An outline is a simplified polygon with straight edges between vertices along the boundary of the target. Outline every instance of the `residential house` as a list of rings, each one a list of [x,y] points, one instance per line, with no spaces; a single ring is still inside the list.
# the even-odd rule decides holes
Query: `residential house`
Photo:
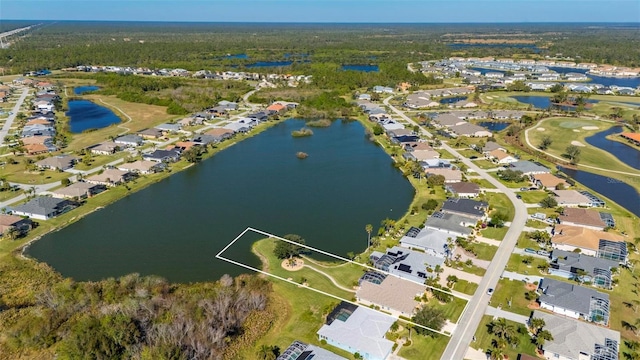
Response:
[[[236,110],[238,109],[238,105],[237,103],[224,100],[221,101],[217,104],[226,108],[229,110]]]
[[[28,137],[39,136],[43,136],[54,137],[56,133],[55,128],[51,125],[37,124],[32,125],[25,125],[20,133],[22,138]]]
[[[394,93],[394,89],[390,87],[380,86],[374,86],[373,88],[373,92],[378,93],[385,93],[392,94]]]
[[[36,166],[41,169],[46,169],[63,171],[72,168],[78,159],[75,157],[68,155],[60,155],[46,158],[35,163]]]
[[[10,209],[13,215],[26,216],[30,218],[41,220],[47,220],[60,215],[77,207],[76,203],[69,200],[56,198],[45,196],[38,196],[31,199],[25,203],[20,205],[14,206]]]
[[[608,227],[615,227],[615,222],[610,213],[600,212],[594,209],[574,208],[567,207],[563,209],[563,213],[558,216],[559,222],[563,224],[584,227],[593,230],[603,230]]]
[[[15,237],[20,237],[25,235],[32,229],[33,225],[32,221],[19,216],[4,214],[0,214],[0,236],[5,236],[11,234]]]
[[[219,142],[218,138],[211,135],[201,134],[194,136],[191,141],[197,144],[202,146],[206,146],[210,144],[214,144]]]
[[[598,231],[589,229],[582,227],[560,224],[556,225],[552,233],[551,243],[553,248],[568,251],[573,251],[579,249],[581,254],[609,259],[621,262],[625,262],[628,254],[624,237],[610,232]]]
[[[149,139],[151,140],[160,138],[164,135],[164,131],[158,128],[149,128],[138,132],[137,134],[141,137],[145,139]]]
[[[189,150],[195,146],[199,146],[199,144],[195,142],[191,141],[181,141],[177,142],[173,145],[169,145],[166,150],[170,150],[174,149],[180,151],[178,152],[183,152]]]
[[[252,127],[256,125],[258,121],[259,122],[264,122],[268,120],[270,115],[272,114],[271,112],[259,111],[261,112],[252,113],[247,116],[248,119],[252,119],[249,121],[256,121],[251,124]],[[245,123],[248,121],[244,121]]]
[[[451,168],[451,164],[449,160],[443,159],[426,159],[420,162],[421,165],[425,170],[427,172],[438,169],[446,169]],[[458,177],[458,175],[453,173],[449,175],[452,181],[450,182],[455,182],[454,179]],[[441,175],[445,176],[445,182],[447,178],[445,174],[441,174]],[[436,172],[435,175],[439,175],[440,173]],[[460,174],[460,180],[461,178],[461,172]]]
[[[426,228],[420,229],[412,226],[400,240],[400,244],[405,247],[420,250],[426,253],[443,259],[450,256],[450,250],[448,244],[449,241],[453,241],[452,235],[448,233],[430,228]]]
[[[455,183],[450,183],[445,185],[445,189],[452,194],[457,197],[462,198],[470,198],[477,197],[480,192],[480,187],[478,184],[470,182],[457,182]]]
[[[143,139],[142,137],[137,135],[130,134],[128,135],[124,135],[119,137],[114,140],[114,143],[121,145],[125,147],[135,147],[139,146],[143,144]]]
[[[442,114],[438,114],[434,119],[434,122],[442,127],[450,127],[458,125],[468,123],[457,116],[450,113],[440,113]]]
[[[317,333],[320,341],[324,340],[328,344],[349,352],[353,354],[357,353],[361,355],[363,359],[370,360],[384,360],[391,354],[394,342],[385,338],[385,335],[396,320],[392,317],[381,313],[374,310],[342,302],[327,316],[326,322]]]
[[[536,310],[532,313],[532,318],[538,318],[543,320],[545,324],[544,329],[551,333],[553,340],[545,341],[542,347],[542,352],[545,359],[550,360],[570,360],[597,359],[610,360],[619,358],[620,342],[620,336],[619,332],[603,327],[568,318],[546,313],[542,311]]]
[[[486,213],[487,208],[488,210],[488,203],[482,201],[478,201],[464,198],[448,198],[443,204],[441,210],[442,212],[464,216],[478,221],[485,218]]]
[[[381,310],[392,313],[396,316],[401,316],[411,317],[420,305],[414,298],[423,296],[426,289],[426,286],[391,275],[387,275],[381,283],[366,281],[362,281],[356,293],[356,297],[357,301],[367,306],[373,305],[378,306]]]
[[[457,108],[473,108],[478,106],[479,105],[475,102],[467,100],[460,100],[450,105],[450,107]]]
[[[283,351],[275,360],[348,360],[345,358],[316,346],[308,344],[296,340]]]
[[[630,142],[634,143],[636,145],[640,146],[640,133],[636,133],[624,132],[619,135]]]
[[[206,135],[213,136],[216,140],[217,143],[230,138],[234,136],[234,131],[230,129],[220,128],[214,128],[210,130],[209,130],[203,134]]]
[[[150,174],[162,171],[166,168],[166,163],[147,160],[138,160],[130,163],[126,163],[118,165],[118,169],[124,171],[140,174]]]
[[[480,137],[492,137],[492,132],[481,126],[473,124],[467,122],[449,127],[454,133],[459,136]]]
[[[425,170],[427,177],[431,176],[440,175],[444,176],[445,179],[445,183],[454,183],[462,181],[462,173],[460,170],[447,168],[429,168]]]
[[[181,126],[181,129],[183,127],[201,125],[203,124],[203,118],[194,116],[195,117],[187,117],[176,122]]]
[[[273,103],[267,107],[266,110],[270,112],[272,112],[278,114],[284,113],[287,109],[286,105],[284,105],[280,103]]]
[[[501,150],[506,152],[506,149],[502,146],[492,141],[487,141],[485,145],[483,146],[482,150],[485,156],[486,156],[491,152],[495,150]]]
[[[559,206],[568,207],[580,207],[578,206],[587,207],[592,207],[592,202],[588,197],[576,190],[554,190],[553,192],[556,200]]]
[[[50,191],[51,195],[56,198],[83,199],[96,195],[106,190],[106,186],[101,184],[96,184],[85,182],[76,182],[68,186],[60,189]]]
[[[35,155],[44,154],[48,152],[54,151],[57,149],[52,149],[43,144],[27,144],[29,145],[24,145],[24,148],[28,155]]]
[[[518,161],[519,160],[504,151],[499,149],[494,150],[489,152],[487,157],[491,159],[495,162],[499,164],[508,164],[513,163]]]
[[[90,152],[95,155],[110,155],[120,151],[120,145],[115,143],[114,141],[105,141],[107,142],[100,143],[89,147]]]
[[[544,173],[540,174],[535,174],[531,176],[532,182],[538,187],[542,189],[549,190],[563,189],[569,187],[569,183],[565,180],[550,173]]]
[[[437,151],[433,150],[415,150],[411,152],[410,152],[417,161],[423,161],[431,159],[437,159],[441,156],[440,155]]]
[[[55,106],[52,102],[45,100],[39,100],[34,103],[34,108],[39,111],[54,111],[55,107]]]
[[[143,160],[158,162],[162,162],[166,163],[179,161],[180,156],[180,152],[173,150],[156,150],[150,153],[143,154]]]
[[[524,175],[531,175],[545,173],[550,173],[550,170],[546,167],[536,162],[525,160],[521,160],[510,164],[510,169],[514,171],[520,171]]]
[[[575,283],[560,281],[549,278],[543,278],[539,285],[538,291],[541,293],[538,300],[541,308],[567,317],[599,323],[603,325],[608,325],[610,312],[609,313],[610,303],[608,294],[603,293],[587,287],[580,286]]]
[[[425,223],[425,228],[430,229],[438,230],[453,236],[467,237],[473,233],[473,228],[476,224],[476,221],[468,217],[450,213],[440,212],[436,212],[430,216]]]
[[[234,133],[246,133],[250,131],[253,125],[250,124],[240,120],[239,121],[229,122],[228,124],[224,125],[223,129],[226,129],[231,131]]]
[[[574,280],[581,280],[585,282],[589,282],[596,286],[602,287],[608,289],[612,288],[612,282],[613,274],[611,269],[619,267],[619,261],[590,256],[572,251],[554,250],[551,255],[551,260],[549,271],[550,274]]]
[[[410,280],[418,283],[423,284],[427,278],[436,276],[434,269],[438,266],[442,267],[444,261],[443,258],[420,252],[413,251],[406,248],[395,246],[387,249],[385,253],[374,252],[370,257],[373,262],[375,268],[386,272],[397,277]]]
[[[135,174],[128,171],[121,170],[117,169],[106,169],[101,173],[88,177],[85,181],[89,183],[102,185],[110,187],[116,186],[127,182],[134,178]]]

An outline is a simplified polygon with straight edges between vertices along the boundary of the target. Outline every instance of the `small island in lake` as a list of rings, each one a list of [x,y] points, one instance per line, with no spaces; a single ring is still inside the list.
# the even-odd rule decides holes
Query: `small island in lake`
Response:
[[[297,152],[296,155],[297,158],[302,159],[306,159],[309,155],[307,153],[303,152]]]
[[[311,136],[313,135],[313,131],[311,129],[303,127],[302,129],[292,131],[291,135],[294,137],[302,137]]]

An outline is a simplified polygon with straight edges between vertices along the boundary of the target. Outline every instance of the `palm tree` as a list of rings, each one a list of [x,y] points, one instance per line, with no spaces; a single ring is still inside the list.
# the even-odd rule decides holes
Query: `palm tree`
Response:
[[[275,354],[273,350],[273,347],[268,345],[262,345],[259,349],[257,353],[259,359],[262,360],[275,360],[276,358]]]
[[[490,356],[491,360],[503,360],[505,357],[505,353],[503,349],[499,347],[494,347],[490,350],[491,354]]]
[[[531,329],[533,334],[535,335],[546,325],[544,320],[540,318],[532,318],[529,322],[530,329]]]
[[[540,350],[543,346],[546,341],[552,341],[553,337],[551,333],[547,330],[540,330],[536,336],[535,340],[535,344],[537,345]]]
[[[367,249],[371,244],[371,233],[373,229],[373,228],[372,224],[367,224],[365,227],[365,231],[367,232],[368,236]]]
[[[502,339],[507,339],[511,337],[515,334],[515,329],[513,325],[507,323],[505,318],[498,318],[497,320],[490,323],[491,327],[491,332],[495,335]]]

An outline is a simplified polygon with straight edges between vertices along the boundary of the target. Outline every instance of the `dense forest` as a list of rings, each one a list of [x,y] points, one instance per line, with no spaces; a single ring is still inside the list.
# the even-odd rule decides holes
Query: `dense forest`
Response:
[[[0,51],[0,66],[13,73],[17,73],[44,68],[55,69],[88,64],[184,68],[188,70],[241,68],[256,61],[291,60],[294,65],[280,70],[296,73],[305,71],[309,63],[364,64],[372,63],[381,65],[390,62],[404,63],[454,55],[483,56],[518,56],[536,57],[561,53],[581,61],[603,62],[629,66],[640,66],[640,50],[637,26],[595,26],[588,24],[409,24],[258,24],[91,22],[58,22],[43,24],[7,49]],[[3,22],[3,28],[25,26],[24,22]],[[483,46],[456,47],[451,45],[478,42]],[[228,54],[247,54],[246,58],[229,58]],[[253,72],[273,70],[252,68]]]

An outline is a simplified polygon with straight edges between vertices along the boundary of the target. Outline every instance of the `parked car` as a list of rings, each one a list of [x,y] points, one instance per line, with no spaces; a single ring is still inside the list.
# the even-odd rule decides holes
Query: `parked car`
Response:
[[[551,254],[547,251],[543,250],[538,250],[537,253],[538,255],[547,256],[547,257]]]
[[[516,196],[517,199],[522,199],[522,196],[518,194]]]
[[[534,249],[530,248],[526,248],[525,247],[524,252],[533,254],[537,254],[537,251]]]
[[[530,189],[526,187],[522,187],[518,190],[523,191],[527,191]]]
[[[487,292],[487,295],[491,296],[493,294],[494,290],[493,288],[489,288]]]

